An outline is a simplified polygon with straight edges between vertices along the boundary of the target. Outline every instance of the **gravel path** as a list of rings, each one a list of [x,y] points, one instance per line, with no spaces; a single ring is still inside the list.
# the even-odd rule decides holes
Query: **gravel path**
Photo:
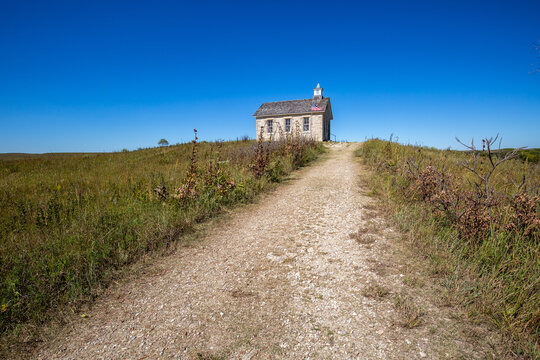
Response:
[[[158,358],[191,359],[265,359],[272,358],[295,359],[387,359],[484,357],[454,329],[455,321],[423,296],[415,303],[423,309],[422,325],[410,330],[400,326],[395,305],[395,295],[407,289],[403,281],[407,267],[393,262],[397,251],[391,240],[397,236],[376,213],[373,200],[363,194],[359,177],[364,171],[353,156],[354,144],[332,145],[324,160],[296,173],[294,179],[254,204],[238,208],[197,245],[181,249],[175,254],[158,260],[149,274],[123,284],[100,298],[89,313],[49,342],[37,349],[31,358],[46,359],[154,359]],[[390,290],[389,294],[371,294],[374,285]]]

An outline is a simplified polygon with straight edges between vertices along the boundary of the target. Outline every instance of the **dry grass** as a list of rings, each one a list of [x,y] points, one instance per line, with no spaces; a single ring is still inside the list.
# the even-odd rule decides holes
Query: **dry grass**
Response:
[[[371,283],[363,289],[362,294],[364,296],[370,298],[377,299],[381,299],[385,297],[390,293],[389,289],[383,286],[376,283]]]
[[[396,313],[398,317],[397,324],[405,328],[411,329],[419,326],[423,323],[422,316],[425,314],[416,306],[411,298],[405,295],[397,295],[394,301],[394,306]]]
[[[356,152],[373,171],[370,193],[378,197],[391,212],[392,220],[405,233],[416,253],[429,264],[429,274],[446,289],[441,298],[441,304],[463,306],[472,321],[487,321],[501,330],[504,335],[513,341],[514,347],[510,352],[519,357],[538,357],[540,353],[540,269],[539,265],[540,233],[540,166],[526,157],[499,162],[492,153],[494,167],[485,152],[480,151],[474,159],[471,153],[400,145],[391,141],[369,140]],[[490,174],[489,181],[482,180],[485,174]],[[501,152],[501,160],[509,152]]]
[[[420,279],[420,277],[412,275],[406,275],[402,280],[404,284],[414,288],[421,288],[425,285],[422,279]]]

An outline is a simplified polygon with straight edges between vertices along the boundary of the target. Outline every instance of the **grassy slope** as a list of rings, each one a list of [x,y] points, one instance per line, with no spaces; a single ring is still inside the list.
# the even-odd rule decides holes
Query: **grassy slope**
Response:
[[[0,153],[0,160],[11,160],[34,159],[45,159],[64,158],[77,157],[81,157],[101,154],[99,153],[45,153],[41,154],[19,153]],[[103,154],[105,153],[100,153]]]
[[[369,140],[356,152],[373,171],[372,189],[392,210],[394,220],[406,231],[421,255],[430,263],[434,273],[456,302],[466,307],[472,319],[486,319],[514,339],[511,352],[518,356],[535,357],[540,355],[538,340],[540,333],[540,273],[538,228],[539,210],[538,202],[530,214],[536,222],[536,232],[526,235],[523,227],[510,231],[510,226],[515,220],[513,195],[516,189],[512,182],[519,184],[525,175],[524,187],[520,191],[531,197],[538,194],[540,179],[540,166],[514,159],[502,164],[492,179],[492,186],[500,196],[498,205],[491,209],[492,225],[487,231],[475,233],[481,222],[464,223],[453,218],[450,213],[436,209],[441,199],[447,196],[436,185],[433,196],[422,198],[422,187],[429,183],[424,175],[432,173],[425,170],[430,166],[438,171],[435,184],[444,179],[450,185],[445,190],[463,202],[458,206],[460,211],[469,210],[471,205],[464,200],[467,192],[475,194],[477,177],[456,163],[471,158],[469,153],[407,146],[380,140]],[[483,159],[478,167],[485,169],[489,168],[488,159]],[[488,216],[488,211],[482,211],[481,217]]]
[[[126,152],[77,156],[0,161],[0,332],[8,334],[25,322],[39,323],[47,319],[52,310],[67,305],[76,305],[91,298],[99,288],[108,283],[116,270],[134,261],[147,252],[165,246],[183,233],[191,231],[193,224],[216,214],[225,206],[248,201],[273,181],[278,181],[294,168],[316,157],[322,146],[315,144],[293,147],[294,153],[288,153],[283,144],[274,144],[265,176],[256,179],[251,170],[257,145],[251,141],[216,144],[200,142],[197,146],[197,171],[192,177],[196,184],[189,197],[180,199],[169,196],[167,200],[161,199],[153,189],[164,186],[172,196],[177,188],[185,186],[192,148],[191,144]]]

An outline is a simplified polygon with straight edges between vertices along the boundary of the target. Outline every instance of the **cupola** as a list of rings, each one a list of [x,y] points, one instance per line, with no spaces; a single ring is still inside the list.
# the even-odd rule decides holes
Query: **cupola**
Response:
[[[314,94],[313,99],[315,100],[319,100],[323,98],[322,91],[323,93],[323,88],[321,88],[319,83],[318,83],[316,88],[314,88]]]

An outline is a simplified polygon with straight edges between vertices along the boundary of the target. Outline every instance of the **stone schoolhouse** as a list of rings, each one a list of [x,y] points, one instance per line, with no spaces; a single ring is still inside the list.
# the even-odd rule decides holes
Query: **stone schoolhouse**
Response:
[[[317,83],[312,99],[293,100],[263,103],[254,114],[256,121],[257,141],[262,134],[263,140],[268,140],[272,138],[277,140],[282,136],[289,134],[299,134],[303,136],[309,137],[317,141],[326,141],[330,140],[330,122],[333,118],[330,102],[330,99],[323,97],[323,89]]]

